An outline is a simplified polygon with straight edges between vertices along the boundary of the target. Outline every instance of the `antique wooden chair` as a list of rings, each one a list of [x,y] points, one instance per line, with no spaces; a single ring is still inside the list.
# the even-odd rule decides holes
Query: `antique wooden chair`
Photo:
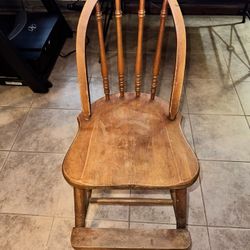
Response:
[[[117,51],[117,60],[119,88],[119,93],[110,95],[108,72],[102,28],[102,17],[99,3],[95,0],[88,0],[85,5],[80,18],[77,33],[77,60],[82,106],[82,111],[78,117],[79,129],[77,135],[66,156],[63,165],[63,173],[65,178],[74,188],[75,216],[75,227],[73,228],[71,242],[74,249],[189,249],[191,244],[190,236],[186,228],[187,206],[187,187],[193,184],[198,177],[199,171],[197,160],[182,132],[180,124],[182,115],[178,112],[181,96],[185,67],[186,49],[186,38],[184,22],[180,9],[176,0],[163,0],[160,21],[159,31],[154,62],[152,69],[153,75],[151,89],[151,94],[141,93],[143,44],[144,8],[145,0],[139,0],[138,25],[138,43],[135,66],[135,93],[126,93],[124,75],[124,56],[123,52],[121,0],[116,0]],[[90,202],[108,205],[112,204],[127,205],[173,205],[177,223],[177,229],[166,230],[115,229],[85,228],[86,211]],[[177,42],[176,61],[171,97],[168,103],[155,96],[157,87],[165,25],[168,6],[171,10],[175,25]],[[87,26],[93,9],[95,9],[100,49],[101,68],[105,96],[91,105],[89,99],[89,93],[85,55],[85,42]],[[171,199],[116,198],[94,198],[90,196],[93,189],[155,189],[170,190]]]

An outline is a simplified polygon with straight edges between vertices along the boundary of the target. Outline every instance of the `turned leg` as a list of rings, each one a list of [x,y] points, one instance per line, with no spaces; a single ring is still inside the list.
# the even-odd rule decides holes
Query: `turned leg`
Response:
[[[75,227],[85,227],[85,221],[87,209],[88,199],[87,195],[87,191],[82,189],[74,188],[74,196],[75,214]]]
[[[186,189],[175,190],[175,200],[174,205],[175,213],[177,224],[177,229],[184,229],[186,228],[187,218],[187,189],[185,188]]]

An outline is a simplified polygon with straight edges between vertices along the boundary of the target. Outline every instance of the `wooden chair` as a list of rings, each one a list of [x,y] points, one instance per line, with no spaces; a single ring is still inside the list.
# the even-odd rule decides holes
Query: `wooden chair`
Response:
[[[102,17],[99,3],[95,0],[88,0],[85,5],[80,18],[77,33],[77,60],[82,106],[82,111],[78,117],[79,129],[77,135],[66,156],[63,165],[63,173],[65,178],[74,188],[75,214],[75,227],[73,228],[71,241],[74,249],[189,249],[191,244],[190,236],[186,228],[187,208],[187,187],[193,184],[198,177],[199,171],[197,160],[182,132],[180,124],[181,118],[179,107],[184,76],[186,52],[186,38],[184,21],[180,9],[176,0],[163,0],[160,18],[160,25],[154,63],[152,68],[153,74],[151,89],[151,94],[141,93],[143,44],[144,8],[145,0],[139,0],[138,23],[138,43],[135,66],[135,93],[125,93],[125,87],[121,5],[120,0],[116,0],[116,18],[118,58],[117,62],[119,82],[119,93],[110,95],[108,72],[102,26]],[[101,204],[138,205],[173,205],[177,223],[177,229],[173,230],[105,229],[93,229],[85,227],[85,216],[90,202]],[[171,10],[175,25],[177,41],[176,62],[170,102],[168,103],[155,96],[157,87],[165,25],[168,6]],[[98,31],[100,50],[101,68],[105,96],[91,105],[89,99],[89,93],[85,55],[85,42],[87,25],[93,9],[95,9]],[[92,189],[158,189],[171,190],[171,199],[115,198],[91,198]]]

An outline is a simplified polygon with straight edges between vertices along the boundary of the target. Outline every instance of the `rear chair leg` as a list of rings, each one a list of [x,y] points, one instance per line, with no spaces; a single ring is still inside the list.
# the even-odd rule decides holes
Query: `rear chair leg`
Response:
[[[85,221],[87,209],[88,204],[88,200],[87,191],[82,189],[74,188],[74,196],[75,214],[75,227],[85,227]]]
[[[186,228],[187,218],[187,188],[183,189],[171,191],[172,199],[174,196],[174,207],[177,224],[177,229],[184,229]]]

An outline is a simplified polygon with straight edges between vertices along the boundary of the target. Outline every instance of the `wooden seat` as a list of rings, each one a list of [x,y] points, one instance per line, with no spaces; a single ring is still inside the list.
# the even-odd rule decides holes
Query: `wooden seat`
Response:
[[[153,102],[148,94],[141,94],[141,98],[136,98],[134,93],[128,93],[121,99],[118,94],[110,96],[110,101],[106,102],[104,98],[96,102],[93,106],[93,115],[90,120],[85,120],[81,113],[78,119],[80,126],[79,132],[66,157],[64,163],[64,176],[71,185],[88,188],[104,187],[129,188],[133,187],[154,188],[173,188],[191,185],[197,177],[198,171],[197,160],[185,138],[182,133],[180,125],[181,116],[179,115],[175,121],[171,121],[166,118],[168,115],[168,104],[157,97]]]
[[[139,0],[138,21],[138,43],[135,61],[135,93],[126,93],[125,64],[123,46],[121,0],[115,0],[115,11],[117,38],[117,64],[119,93],[110,94],[108,67],[103,35],[101,7],[97,0],[87,0],[81,14],[77,31],[77,64],[82,105],[82,111],[78,117],[79,130],[65,158],[63,165],[63,172],[65,179],[74,187],[75,217],[75,227],[72,234],[72,246],[77,249],[188,249],[191,244],[190,236],[186,229],[187,219],[187,188],[197,179],[199,172],[198,162],[195,155],[185,139],[181,129],[181,116],[179,109],[184,77],[186,52],[186,38],[184,21],[180,9],[176,0],[162,0],[162,6],[154,62],[152,66],[152,80],[150,93],[141,93],[143,69],[143,30],[145,14],[145,0]],[[140,205],[173,205],[177,224],[177,230],[149,230],[85,229],[85,220],[88,206],[91,202],[99,204]],[[164,101],[156,96],[157,90],[165,28],[168,7],[170,7],[175,25],[177,46],[175,68],[172,87],[172,91],[169,103]],[[91,14],[95,8],[100,52],[100,67],[103,80],[104,96],[91,105],[85,51],[86,32]],[[157,189],[170,190],[171,199],[135,198],[137,197],[121,198],[91,197],[91,191],[97,188],[109,189],[114,188],[126,189],[130,188]]]

